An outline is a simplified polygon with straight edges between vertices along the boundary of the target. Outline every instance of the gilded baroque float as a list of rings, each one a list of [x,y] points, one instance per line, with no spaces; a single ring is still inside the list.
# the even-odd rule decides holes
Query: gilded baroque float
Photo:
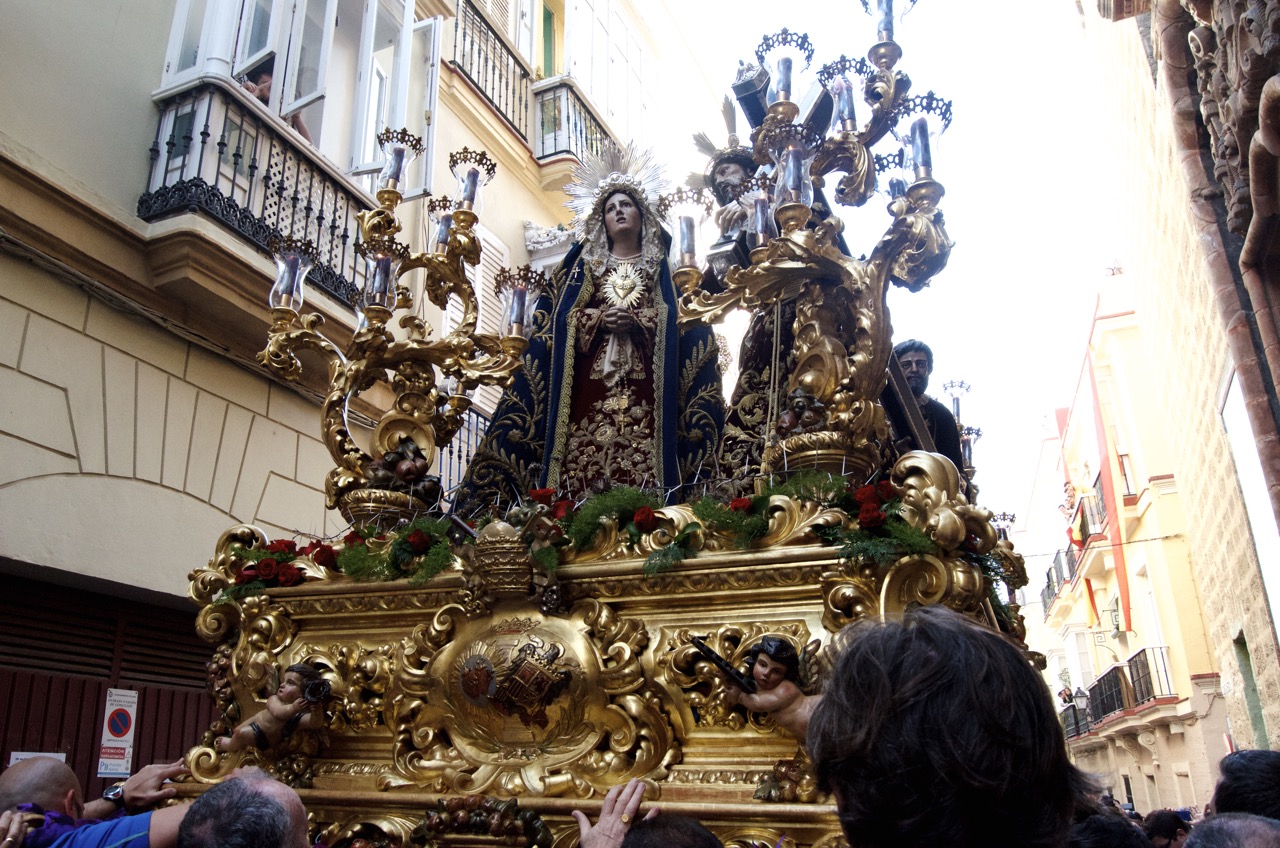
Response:
[[[220,716],[187,758],[196,783],[216,782],[240,764],[258,763],[301,790],[320,840],[336,848],[389,848],[437,843],[572,846],[579,832],[569,810],[593,811],[611,785],[639,777],[664,810],[695,814],[733,848],[842,845],[834,808],[816,787],[794,714],[750,710],[728,680],[766,645],[790,645],[798,705],[820,696],[822,673],[841,627],[920,604],[945,604],[1022,638],[1021,616],[1003,594],[1027,582],[1021,558],[996,533],[990,512],[968,501],[957,468],[938,453],[893,451],[881,399],[891,350],[885,295],[890,282],[916,291],[945,265],[949,250],[923,122],[913,124],[909,176],[890,192],[888,229],[866,260],[853,260],[842,247],[840,219],[815,206],[812,178],[844,173],[833,194],[838,203],[861,205],[875,193],[877,160],[871,149],[905,114],[932,108],[893,67],[901,53],[885,23],[867,62],[842,60],[822,70],[836,131],[829,138],[798,122],[788,65],[769,54],[790,50],[789,63],[812,53],[806,38],[785,31],[766,40],[757,56],[774,76],[771,101],[753,136],[756,159],[777,164],[772,182],[757,177],[741,200],[757,218],[748,262],[729,269],[720,292],[708,293],[681,265],[681,323],[714,322],[734,308],[794,307],[797,356],[786,387],[808,410],[767,442],[754,496],[664,506],[644,493],[623,488],[571,505],[545,490],[474,528],[440,511],[432,462],[455,432],[475,386],[509,381],[525,345],[520,312],[506,337],[477,333],[475,295],[464,269],[479,262],[474,202],[494,168],[482,152],[464,151],[452,157],[460,188],[455,200],[429,201],[441,233],[433,250],[412,255],[396,238],[399,176],[421,145],[402,131],[379,136],[387,156],[376,208],[361,219],[361,250],[371,268],[351,349],[341,352],[320,334],[318,316],[301,314],[307,245],[283,243],[264,366],[283,379],[297,379],[302,349],[320,353],[330,374],[321,427],[336,466],[325,482],[330,504],[355,525],[341,541],[270,540],[244,524],[224,532],[208,565],[190,575],[199,635],[216,645],[208,672]],[[222,751],[217,740],[279,701],[285,679],[298,714],[319,716],[319,731],[254,728],[262,746]],[[349,401],[382,380],[397,398],[374,430],[370,450],[358,446],[345,421]],[[445,338],[432,339],[399,277],[412,268],[426,271],[422,298],[461,305],[463,319]],[[852,108],[850,73],[861,79],[872,117],[858,130]],[[518,271],[504,278],[522,304],[536,275]]]

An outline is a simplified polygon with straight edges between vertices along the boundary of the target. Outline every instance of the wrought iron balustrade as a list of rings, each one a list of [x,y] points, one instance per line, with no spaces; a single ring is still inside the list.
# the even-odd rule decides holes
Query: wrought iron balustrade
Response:
[[[1096,724],[1108,716],[1134,706],[1132,687],[1126,673],[1128,664],[1120,664],[1114,666],[1099,676],[1089,689],[1089,709],[1091,722]]]
[[[1059,568],[1064,580],[1069,581],[1073,580],[1076,574],[1078,563],[1078,557],[1074,547],[1070,546],[1059,551],[1055,557],[1055,565]]]
[[[529,140],[529,112],[531,97],[532,73],[521,58],[488,22],[480,11],[468,0],[459,0],[456,15],[453,65],[467,77],[523,140]]]
[[[1086,711],[1078,708],[1074,705],[1069,705],[1060,710],[1060,718],[1062,722],[1066,738],[1072,738],[1087,734],[1092,728]]]
[[[1050,606],[1059,593],[1064,582],[1064,575],[1057,556],[1052,564],[1046,571],[1046,583],[1041,595],[1043,603],[1045,619],[1048,619]]]
[[[276,119],[234,93],[235,81],[210,80],[170,96],[159,104],[160,114],[155,139],[150,150],[151,166],[147,188],[138,201],[138,216],[149,222],[192,211],[202,212],[265,251],[275,235],[309,239],[318,249],[318,259],[307,280],[347,305],[352,304],[365,274],[364,264],[353,251],[358,231],[354,214],[373,207],[373,201],[324,162],[306,141],[284,129]]]
[[[1174,692],[1169,674],[1167,648],[1160,646],[1142,649],[1129,658],[1128,667],[1133,689],[1133,698],[1135,705],[1161,697],[1174,696]]]
[[[544,81],[535,86],[535,127],[534,148],[536,158],[542,160],[565,154],[573,155],[582,161],[587,154],[599,155],[610,137],[604,125],[578,93],[567,76]]]
[[[463,425],[449,444],[440,450],[438,469],[442,487],[451,504],[464,474],[490,423],[489,416],[473,408],[465,413]]]

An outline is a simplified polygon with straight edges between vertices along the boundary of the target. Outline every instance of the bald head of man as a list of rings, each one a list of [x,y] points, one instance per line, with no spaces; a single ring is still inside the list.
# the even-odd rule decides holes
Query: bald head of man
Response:
[[[36,804],[45,810],[63,813],[73,818],[81,818],[84,806],[81,785],[73,770],[62,761],[49,757],[33,757],[14,764],[0,773],[0,811],[13,809],[20,804]]]

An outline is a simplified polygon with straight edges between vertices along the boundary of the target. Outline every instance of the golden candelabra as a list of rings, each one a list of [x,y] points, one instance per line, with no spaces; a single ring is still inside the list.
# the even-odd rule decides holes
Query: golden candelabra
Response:
[[[391,523],[435,507],[440,494],[438,480],[428,473],[441,448],[455,436],[472,402],[469,394],[480,385],[507,386],[527,344],[519,332],[506,336],[477,332],[477,300],[465,266],[479,263],[481,245],[473,229],[479,218],[474,210],[481,184],[494,176],[495,166],[483,152],[464,150],[451,155],[450,165],[461,181],[458,201],[438,204],[440,235],[432,250],[413,253],[396,238],[402,227],[395,214],[402,197],[398,187],[408,162],[423,149],[419,140],[404,131],[385,130],[377,138],[388,158],[376,196],[379,207],[358,215],[360,239],[356,249],[366,262],[366,276],[357,307],[360,318],[352,343],[344,353],[317,331],[323,319],[317,313],[300,314],[302,283],[308,263],[290,258],[307,252],[309,246],[283,242],[278,249],[280,272],[271,296],[272,320],[267,346],[257,357],[268,369],[287,380],[296,380],[302,372],[297,352],[306,348],[322,355],[328,367],[329,388],[322,406],[322,437],[337,466],[326,476],[326,506],[338,509],[347,520],[360,523]],[[381,379],[388,379],[396,399],[374,428],[371,453],[358,446],[346,423],[350,401]],[[416,314],[413,292],[400,278],[417,269],[423,270],[422,295],[442,310],[452,298],[461,306],[461,320],[444,338],[430,339],[430,329]],[[397,338],[389,328],[397,313],[405,338]],[[439,377],[451,378],[452,389],[443,391]]]
[[[932,96],[909,99],[910,79],[894,67],[902,52],[888,30],[870,50],[867,63],[843,58],[822,68],[818,77],[831,95],[833,133],[825,138],[811,126],[796,122],[801,107],[790,98],[792,63],[813,57],[807,36],[785,31],[765,38],[756,55],[763,65],[767,53],[792,51],[774,62],[774,98],[751,138],[757,163],[774,163],[774,178],[747,182],[740,196],[763,206],[771,197],[772,211],[752,214],[750,266],[729,268],[720,293],[687,290],[680,304],[680,322],[720,322],[732,309],[765,310],[782,301],[795,301],[795,367],[787,377],[786,397],[801,396],[810,410],[819,410],[822,422],[770,441],[763,452],[762,473],[778,472],[788,468],[814,468],[865,478],[882,466],[880,445],[888,439],[888,428],[879,399],[887,383],[891,330],[885,295],[890,282],[916,292],[945,266],[951,247],[938,206],[944,188],[933,179],[927,124],[922,117],[911,126],[913,181],[891,182],[890,225],[865,260],[853,259],[839,248],[842,219],[814,207],[814,187],[830,174],[844,172],[833,194],[841,205],[862,206],[873,196],[876,185],[875,158],[870,151],[909,111],[949,111],[949,106]],[[864,74],[864,100],[872,106],[869,120],[858,130],[849,72],[858,69]],[[773,238],[771,217],[781,232]]]

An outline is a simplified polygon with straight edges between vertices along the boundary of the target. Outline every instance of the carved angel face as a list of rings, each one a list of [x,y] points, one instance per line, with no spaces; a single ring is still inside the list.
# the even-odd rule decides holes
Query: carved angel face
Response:
[[[752,669],[752,675],[760,691],[769,691],[778,687],[786,677],[786,666],[782,663],[774,661],[766,654],[760,653]]]

